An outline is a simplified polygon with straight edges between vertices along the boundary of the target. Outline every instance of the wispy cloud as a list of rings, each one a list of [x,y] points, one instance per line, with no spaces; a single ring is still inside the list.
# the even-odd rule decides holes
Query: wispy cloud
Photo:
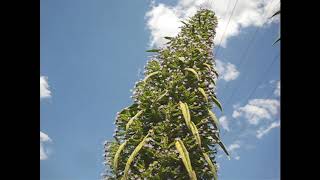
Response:
[[[163,46],[165,42],[164,36],[175,36],[179,31],[179,29],[182,25],[180,21],[194,15],[199,8],[205,8],[212,9],[216,14],[218,18],[218,25],[216,31],[215,43],[218,44],[223,36],[221,44],[225,48],[228,40],[232,37],[239,35],[242,29],[250,26],[261,27],[265,24],[268,24],[275,21],[278,22],[278,17],[270,19],[267,19],[271,16],[275,9],[279,9],[279,0],[271,1],[273,0],[244,0],[238,1],[232,17],[229,23],[227,31],[225,31],[227,26],[231,10],[232,10],[237,0],[230,0],[229,8],[225,0],[216,0],[212,1],[204,0],[178,0],[176,5],[172,6],[161,3],[157,4],[153,2],[151,5],[151,9],[147,12],[145,16],[147,20],[147,28],[151,31],[150,41],[150,45],[158,47]]]
[[[49,90],[48,79],[48,78],[44,76],[40,76],[40,98],[47,98],[51,97],[51,91]]]
[[[278,122],[272,122],[269,126],[265,128],[261,128],[258,130],[257,131],[256,137],[259,139],[261,139],[264,135],[268,134],[271,130],[275,128],[280,127],[280,121],[276,121]]]
[[[235,65],[230,63],[229,62],[225,63],[219,60],[216,60],[216,67],[219,74],[220,74],[220,78],[218,79],[224,79],[222,80],[229,81],[234,80],[238,77],[240,73],[237,69]]]
[[[44,160],[48,158],[48,153],[46,148],[45,150],[44,143],[46,142],[50,142],[51,140],[48,135],[40,131],[40,160]]]
[[[230,152],[231,156],[232,157],[237,160],[241,159],[240,158],[240,157],[237,152],[237,149],[240,149],[241,147],[240,141],[238,140],[234,142],[227,147],[228,151]]]
[[[274,90],[274,95],[278,96],[279,98],[280,94],[280,81],[278,81],[276,87],[275,92]]]
[[[278,113],[280,104],[278,100],[270,99],[252,99],[254,100],[250,100],[248,104],[244,106],[236,108],[233,112],[232,117],[234,118],[238,118],[243,117],[247,119],[248,123],[254,125],[258,125],[262,119],[272,119],[272,117]]]
[[[219,121],[223,129],[227,130],[225,131],[230,131],[229,124],[229,122],[226,116],[223,116],[219,118]]]
[[[49,89],[48,80],[47,82],[47,77],[43,76],[40,76],[40,101],[43,98],[47,98],[51,97],[51,91]],[[48,135],[40,131],[40,160],[44,160],[48,158],[48,153],[46,148],[45,150],[44,143],[47,142],[51,141],[51,140]]]

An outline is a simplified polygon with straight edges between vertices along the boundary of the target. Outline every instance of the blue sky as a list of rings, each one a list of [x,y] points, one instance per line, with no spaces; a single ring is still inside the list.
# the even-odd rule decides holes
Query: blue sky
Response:
[[[221,180],[267,180],[280,179],[280,113],[278,88],[280,76],[279,44],[271,46],[279,34],[279,19],[267,20],[269,16],[279,8],[278,0],[240,0],[236,5],[236,0],[218,0],[214,1],[204,0],[191,1],[185,0],[170,1],[124,0],[120,1],[112,0],[41,0],[40,18],[40,109],[41,127],[40,142],[42,151],[40,176],[42,180],[87,180],[100,179],[105,168],[103,164],[103,141],[112,139],[116,112],[132,103],[130,89],[134,88],[134,83],[142,77],[143,68],[150,55],[144,50],[163,45],[162,37],[174,35],[178,32],[179,21],[191,15],[200,7],[213,8],[217,14],[219,21],[215,43],[220,45],[217,56],[217,67],[221,74],[217,87],[218,96],[224,108],[224,114],[216,111],[222,125],[221,134],[224,142],[233,156],[229,161],[222,153],[218,154],[217,161],[220,167],[219,176]],[[230,13],[235,3],[235,13]]]

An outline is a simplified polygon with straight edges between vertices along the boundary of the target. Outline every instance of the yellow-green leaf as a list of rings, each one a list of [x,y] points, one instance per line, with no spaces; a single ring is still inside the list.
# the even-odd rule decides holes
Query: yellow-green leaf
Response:
[[[208,102],[208,98],[206,93],[205,92],[203,88],[199,87],[198,89],[205,99],[206,102]]]
[[[187,150],[184,145],[183,141],[179,139],[180,140],[176,140],[175,143],[176,148],[178,151],[182,159],[184,165],[187,170],[188,173],[191,180],[196,180],[197,178],[195,173],[192,168],[191,162],[189,156],[189,154]]]
[[[182,111],[182,113],[187,125],[189,126],[189,123],[191,120],[189,109],[187,104],[180,101],[179,103],[181,111]]]
[[[190,120],[190,125],[189,125],[193,135],[195,136],[196,141],[201,148],[201,140],[198,129],[197,128],[195,124],[191,121]]]
[[[218,107],[222,112],[223,110],[221,104],[212,94],[211,97],[214,102]]]
[[[127,142],[128,141],[123,141],[125,142],[121,144],[118,149],[114,157],[113,166],[114,166],[114,170],[117,171],[119,157],[125,146]]]
[[[144,82],[145,82],[151,77],[159,73],[159,71],[158,71],[151,73],[145,77]]]
[[[210,70],[211,70],[211,66],[209,64],[205,63],[202,64],[204,65]]]
[[[217,177],[217,170],[215,166],[212,162],[210,158],[207,153],[203,153],[204,156],[206,161],[207,161],[208,165],[209,165],[210,169],[214,176],[214,180],[215,180],[219,179]]]
[[[157,101],[161,100],[166,94],[167,96],[168,90],[165,90],[165,92],[157,98]]]
[[[219,122],[217,118],[214,113],[210,110],[208,108],[208,112],[210,116],[213,121],[214,124],[218,127],[219,126]]]
[[[126,125],[126,130],[128,130],[128,129],[133,122],[135,118],[136,119],[137,118],[142,114],[143,110],[140,110],[137,114],[130,119]]]
[[[124,174],[122,178],[122,180],[127,180],[128,176],[128,171],[129,173],[130,166],[134,159],[138,154],[138,153],[141,149],[145,143],[149,135],[149,133],[148,133],[139,144],[134,150],[132,153],[129,157],[125,167]]]
[[[185,68],[185,70],[186,70],[190,72],[191,72],[196,76],[197,80],[200,80],[198,73],[193,69],[191,68]]]

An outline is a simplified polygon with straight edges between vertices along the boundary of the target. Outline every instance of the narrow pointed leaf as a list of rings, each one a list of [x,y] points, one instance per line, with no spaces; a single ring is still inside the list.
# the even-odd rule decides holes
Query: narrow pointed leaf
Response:
[[[190,125],[189,125],[193,135],[194,135],[195,138],[198,145],[201,147],[201,140],[198,129],[197,128],[195,124],[191,121],[190,120]]]
[[[280,36],[273,44],[273,45],[280,41]]]
[[[165,92],[157,98],[157,101],[161,100],[166,94],[167,96],[168,90],[165,90]]]
[[[223,150],[226,154],[229,158],[230,156],[230,155],[227,150],[225,146],[222,142],[222,140],[221,142],[220,139],[218,143]]]
[[[215,166],[212,162],[210,158],[207,153],[203,153],[204,156],[206,161],[207,161],[208,165],[209,165],[210,169],[214,176],[214,180],[215,180],[219,179],[217,177],[217,170]]]
[[[145,77],[144,82],[145,82],[151,77],[159,73],[159,71],[158,71],[151,73]]]
[[[211,97],[214,102],[218,107],[222,112],[223,110],[221,104],[212,94]]]
[[[280,14],[280,10],[279,10],[273,14],[270,18],[271,18],[279,14]]]
[[[200,80],[198,73],[193,69],[191,68],[186,68],[184,69],[192,73],[196,76],[197,80]]]
[[[149,135],[149,132],[144,138],[134,150],[130,156],[129,157],[125,167],[124,174],[122,178],[122,180],[127,180],[128,176],[128,174],[131,164],[136,156],[138,155],[138,153],[144,145]]]
[[[189,125],[189,123],[191,120],[189,109],[187,104],[180,101],[179,103],[181,111],[182,111],[182,113],[187,125]]]
[[[137,114],[130,119],[126,125],[126,130],[128,130],[128,129],[133,122],[135,118],[136,119],[137,118],[142,114],[143,110],[140,110]]]
[[[167,36],[163,38],[166,38],[164,39],[172,40],[173,38],[174,37],[169,37]]]
[[[217,128],[219,126],[219,122],[217,118],[214,113],[210,110],[208,108],[208,112],[210,116],[213,121],[213,122],[216,126]]]
[[[152,49],[150,50],[145,51],[147,52],[159,52],[161,50],[157,49]]]
[[[211,70],[211,66],[209,64],[205,63],[202,64],[204,65],[210,70]]]
[[[125,146],[127,142],[126,140],[125,142],[120,145],[114,157],[113,166],[114,166],[114,170],[117,171],[119,157]]]
[[[198,89],[199,91],[205,99],[206,102],[208,102],[208,98],[206,93],[205,92],[203,88],[199,87]]]
[[[187,150],[184,145],[184,143],[180,140],[176,140],[175,144],[176,148],[178,151],[182,159],[184,165],[188,172],[190,179],[194,180],[198,179],[197,178],[194,171],[193,171],[191,163],[189,156],[189,154]]]
[[[214,137],[217,141],[219,145],[226,154],[228,157],[229,159],[230,157],[230,155],[227,150],[225,146],[218,136],[215,134],[214,133]]]

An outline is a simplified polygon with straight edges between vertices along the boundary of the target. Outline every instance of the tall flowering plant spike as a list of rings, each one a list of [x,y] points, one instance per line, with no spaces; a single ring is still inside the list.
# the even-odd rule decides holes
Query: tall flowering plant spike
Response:
[[[105,162],[107,166],[107,172],[104,177],[110,179],[217,179],[217,171],[215,157],[217,146],[221,146],[225,152],[229,155],[220,138],[218,121],[211,108],[223,109],[215,94],[215,82],[218,76],[215,66],[215,62],[212,54],[213,44],[217,22],[214,12],[202,8],[192,17],[183,23],[180,33],[175,37],[164,37],[167,41],[167,46],[161,49],[153,49],[147,51],[155,54],[147,64],[144,79],[136,83],[133,94],[134,103],[125,108],[117,114],[114,141],[107,142],[105,146]]]

